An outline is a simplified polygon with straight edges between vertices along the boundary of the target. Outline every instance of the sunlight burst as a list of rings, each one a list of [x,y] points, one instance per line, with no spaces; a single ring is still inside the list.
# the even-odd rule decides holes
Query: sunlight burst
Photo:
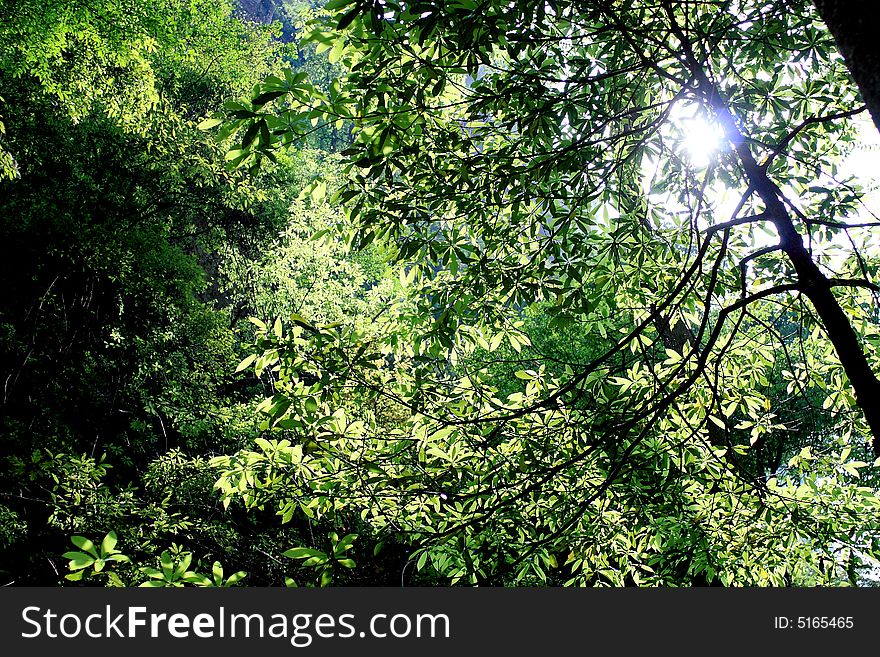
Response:
[[[721,148],[723,137],[722,131],[717,127],[698,114],[690,118],[682,119],[680,124],[683,137],[683,147],[691,164],[701,168],[708,166],[714,154]]]

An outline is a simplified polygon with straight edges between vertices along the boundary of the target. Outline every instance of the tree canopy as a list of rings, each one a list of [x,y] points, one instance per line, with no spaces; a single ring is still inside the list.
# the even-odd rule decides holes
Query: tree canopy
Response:
[[[169,586],[250,583],[458,583],[504,585],[864,585],[877,564],[880,334],[876,182],[871,171],[872,60],[852,56],[847,16],[801,0],[597,1],[454,0],[446,3],[332,0],[320,9],[303,2],[221,4],[197,1],[68,3],[15,3],[0,33],[3,244],[4,291],[0,301],[5,456],[0,503],[0,545],[11,546],[1,567],[13,574],[61,553],[73,534],[67,579],[83,582]]]
[[[374,523],[412,537],[419,563],[470,581],[543,581],[565,562],[573,583],[788,583],[839,579],[873,539],[874,490],[851,483],[867,462],[857,458],[878,434],[874,216],[864,204],[861,181],[839,171],[856,138],[856,118],[865,111],[847,68],[812,5],[798,2],[616,3],[364,3],[339,0],[309,36],[348,72],[327,93],[312,89],[305,80],[270,78],[227,124],[245,135],[231,155],[244,165],[298,140],[319,122],[352,121],[357,125],[345,181],[334,194],[353,223],[352,244],[389,243],[411,296],[387,315],[383,334],[323,329],[298,319],[265,332],[256,368],[277,370],[277,392],[265,405],[267,425],[324,437],[316,451],[285,439],[229,460],[224,489],[257,505],[276,497],[286,518],[300,508],[332,514],[340,503],[357,508]],[[383,418],[351,412],[350,399],[361,394],[404,415],[391,431]],[[540,348],[533,327],[540,316],[576,348],[564,354]],[[688,154],[689,132],[707,127],[720,139],[704,163]],[[521,385],[503,385],[501,372],[512,373]],[[799,412],[786,407],[785,395],[798,399]],[[840,535],[858,536],[843,549]]]

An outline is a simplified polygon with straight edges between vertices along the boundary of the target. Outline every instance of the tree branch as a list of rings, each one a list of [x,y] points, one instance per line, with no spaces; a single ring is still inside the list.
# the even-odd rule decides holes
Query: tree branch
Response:
[[[863,287],[871,290],[874,292],[880,292],[880,286],[864,279],[849,279],[833,278],[828,280],[830,287]]]
[[[731,228],[736,226],[755,222],[772,220],[766,213],[759,213],[759,214],[741,217],[713,225],[707,228],[704,232],[708,235],[712,235],[717,232]]]
[[[766,170],[776,157],[780,155],[796,137],[798,134],[811,125],[819,124],[844,118],[849,118],[859,114],[867,110],[867,106],[863,105],[860,107],[852,110],[839,112],[831,114],[809,118],[805,120],[797,126],[782,139],[760,165],[762,169]]]

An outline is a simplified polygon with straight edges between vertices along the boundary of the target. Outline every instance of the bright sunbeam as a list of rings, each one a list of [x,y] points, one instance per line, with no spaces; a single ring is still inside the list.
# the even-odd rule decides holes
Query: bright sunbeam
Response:
[[[698,168],[703,168],[707,166],[716,152],[722,147],[723,137],[723,132],[721,128],[707,119],[703,111],[695,104],[687,102],[677,102],[672,108],[670,115],[671,124],[676,134],[680,149],[679,154],[691,165]]]
[[[712,156],[721,148],[723,133],[719,128],[700,116],[695,116],[691,118],[682,119],[680,124],[683,136],[683,147],[686,153],[688,161],[694,166],[701,168],[708,166]]]

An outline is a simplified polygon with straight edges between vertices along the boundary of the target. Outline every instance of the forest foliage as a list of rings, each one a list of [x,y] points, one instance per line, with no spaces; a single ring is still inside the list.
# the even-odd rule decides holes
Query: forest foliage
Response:
[[[834,585],[871,583],[877,562],[880,501],[875,476],[880,355],[875,198],[871,171],[848,172],[866,112],[850,71],[813,5],[799,0],[595,3],[457,0],[448,3],[274,2],[6,0],[0,3],[0,270],[0,433],[0,571],[5,583],[182,586],[384,584],[559,585]],[[718,141],[695,156],[692,132]]]

